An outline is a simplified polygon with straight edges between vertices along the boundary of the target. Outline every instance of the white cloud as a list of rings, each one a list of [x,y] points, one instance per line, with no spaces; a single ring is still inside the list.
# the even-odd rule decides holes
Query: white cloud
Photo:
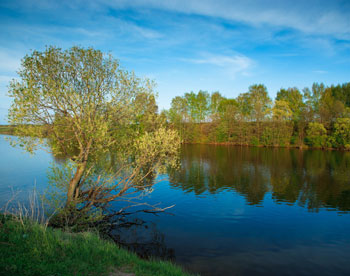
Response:
[[[199,1],[193,0],[178,0],[168,1],[146,0],[136,0],[132,1],[124,0],[117,0],[113,2],[109,1],[102,1],[107,5],[111,5],[117,8],[133,7],[146,8],[153,8],[190,14],[195,14],[208,16],[243,22],[254,25],[261,25],[266,24],[274,26],[292,28],[310,34],[321,34],[332,35],[339,38],[350,39],[350,22],[348,13],[342,9],[341,1],[334,0],[328,2],[317,0],[272,1],[250,0],[231,1],[227,0],[203,0]]]
[[[239,73],[243,75],[248,75],[250,70],[254,64],[253,60],[243,55],[239,54],[234,55],[230,56],[224,55],[217,55],[211,54],[205,53],[207,54],[202,54],[202,58],[192,59],[182,59],[185,61],[190,62],[196,64],[204,64],[217,66],[223,70],[227,73],[233,78]]]
[[[315,70],[311,72],[314,72],[312,73],[321,74],[327,74],[328,72],[324,70]]]
[[[251,59],[245,56],[241,55],[231,56],[211,55],[203,59],[195,59],[191,60],[195,63],[202,64],[210,64],[222,67],[232,66],[236,66],[240,72],[241,71],[247,69],[252,63]]]
[[[152,29],[144,27],[142,27],[132,22],[125,21],[120,19],[116,18],[109,17],[107,21],[108,22],[110,23],[122,32],[130,34],[139,35],[147,39],[156,39],[162,37],[161,33]]]

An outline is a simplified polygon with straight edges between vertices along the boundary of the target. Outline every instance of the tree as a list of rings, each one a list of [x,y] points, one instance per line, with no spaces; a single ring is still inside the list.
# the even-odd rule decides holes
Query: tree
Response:
[[[234,129],[234,128],[238,126],[236,125],[238,109],[236,100],[234,99],[221,99],[217,112],[218,112],[220,116],[219,119],[220,121],[217,128],[217,135],[215,136],[218,136],[220,142],[232,142],[232,137]]]
[[[309,122],[308,128],[306,132],[307,133],[306,140],[307,140],[307,144],[314,147],[318,147],[322,148],[322,147],[326,146],[327,138],[327,131],[324,127],[323,124],[315,122],[311,122],[310,124]]]
[[[292,112],[293,117],[293,121],[296,122],[300,120],[302,109],[304,105],[303,101],[303,97],[299,90],[295,87],[286,89],[281,88],[277,93],[276,100],[280,101],[282,100],[286,102],[287,102],[289,107]]]
[[[148,132],[157,130],[161,126],[163,122],[163,118],[158,115],[158,108],[154,94],[144,93],[139,93],[135,98],[133,105],[138,106],[142,109],[138,109],[136,120],[136,126],[138,127],[138,131],[142,133],[146,131]]]
[[[293,127],[290,126],[290,122],[292,118],[292,112],[289,106],[288,102],[281,100],[276,100],[272,109],[273,118],[273,122],[275,127],[274,131],[275,133],[275,140],[274,144],[283,145],[285,145],[289,143],[291,136],[293,128]]]
[[[237,98],[231,99],[221,96],[219,92],[214,92],[210,96],[204,91],[185,93],[184,97],[177,97],[172,100],[184,108],[176,108],[172,102],[172,107],[169,111],[169,117],[175,118],[174,114],[180,114],[174,110],[183,110],[178,117],[181,120],[170,120],[177,129],[181,129],[175,121],[187,122],[186,141],[203,143],[210,142],[228,142],[243,145],[261,145],[270,146],[275,145],[286,146],[290,144],[302,147],[305,142],[311,145],[334,147],[342,146],[339,142],[339,137],[335,133],[336,122],[340,118],[350,118],[350,83],[327,87],[323,84],[314,83],[311,89],[307,88],[303,89],[303,94],[295,87],[285,89],[281,88],[277,93],[274,105],[268,95],[266,87],[261,84],[251,85],[248,92],[239,94]],[[317,141],[312,132],[320,132],[322,137]],[[322,134],[324,129],[327,134]]]
[[[337,100],[341,101],[346,107],[350,107],[350,82],[339,85],[341,84],[334,86],[333,85],[329,88],[332,90],[332,96]]]
[[[251,107],[251,111],[250,113],[252,120],[256,122],[257,128],[257,133],[258,145],[261,133],[261,123],[265,118],[269,110],[271,103],[271,99],[269,98],[267,90],[265,86],[261,84],[257,85],[253,85],[249,87],[248,97],[248,101]]]
[[[208,92],[200,90],[197,94],[193,93],[195,92],[185,93],[184,98],[186,99],[188,108],[191,116],[194,122],[199,123],[203,123],[206,118],[208,114],[209,110],[209,96]]]
[[[335,122],[336,118],[342,117],[343,114],[345,110],[345,107],[343,103],[335,98],[332,93],[332,89],[330,88],[326,88],[319,102],[319,107],[320,121],[325,125],[327,129],[330,129],[333,123]]]
[[[335,123],[334,128],[334,137],[339,147],[343,147],[349,150],[350,148],[350,118],[338,118]]]
[[[225,100],[225,99],[218,91],[213,93],[212,93],[210,97],[210,111],[212,119],[212,120],[216,118],[218,115],[220,111],[219,111],[221,103],[221,102]]]
[[[238,144],[243,145],[248,145],[251,143],[252,129],[249,123],[247,123],[251,121],[251,112],[252,106],[251,108],[249,93],[243,93],[238,96],[236,100],[237,104],[238,111],[237,114],[237,120]]]
[[[303,89],[305,101],[306,101],[306,105],[312,110],[314,118],[318,119],[319,117],[319,108],[320,100],[325,91],[325,86],[323,83],[319,84],[317,83],[313,83],[311,91],[309,88],[305,88]]]
[[[292,116],[292,112],[289,106],[288,102],[281,100],[276,100],[272,109],[273,117],[274,120],[281,122],[290,120]]]
[[[18,81],[14,80],[10,83],[9,94],[13,99],[13,103],[9,111],[9,123],[19,126],[16,133],[19,137],[19,141],[28,151],[32,152],[39,146],[52,151],[53,155],[64,155],[69,157],[74,166],[74,172],[66,186],[66,209],[76,209],[79,203],[85,206],[99,206],[125,194],[133,185],[137,186],[144,176],[156,170],[160,164],[165,164],[170,156],[175,156],[179,144],[179,140],[175,132],[158,129],[152,133],[136,131],[134,126],[148,111],[154,116],[154,110],[145,111],[144,104],[139,98],[154,99],[153,89],[154,85],[151,81],[138,78],[135,74],[121,69],[118,61],[110,55],[105,55],[101,51],[90,48],[73,47],[65,51],[55,47],[48,47],[44,52],[34,51],[23,58]],[[116,182],[107,187],[101,177],[90,178],[101,157],[111,155],[112,151],[118,158],[117,172],[124,174],[122,179],[120,175],[113,175]],[[45,139],[41,133],[45,130]]]
[[[191,118],[188,113],[189,113],[187,103],[185,98],[184,97],[176,96],[176,97],[172,99],[171,106],[167,114],[167,116],[169,120],[179,132],[181,138],[187,140],[186,123],[188,124],[191,120]]]

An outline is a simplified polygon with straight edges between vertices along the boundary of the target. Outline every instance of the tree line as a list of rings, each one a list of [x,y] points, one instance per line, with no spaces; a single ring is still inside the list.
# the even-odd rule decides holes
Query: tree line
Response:
[[[171,108],[164,112],[169,123],[177,130],[185,143],[228,143],[238,145],[269,146],[304,147],[350,149],[350,83],[326,86],[322,83],[314,83],[311,88],[305,88],[301,91],[295,87],[279,90],[274,101],[269,97],[267,89],[264,85],[260,84],[251,85],[246,93],[241,93],[237,98],[226,98],[218,92],[209,93],[201,90],[197,93],[191,92],[186,93],[182,96],[177,96],[171,100]]]

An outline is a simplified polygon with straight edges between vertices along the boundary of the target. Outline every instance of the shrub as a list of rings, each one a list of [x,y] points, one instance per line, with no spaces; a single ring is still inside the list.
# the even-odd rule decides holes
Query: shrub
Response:
[[[348,148],[350,144],[350,118],[338,118],[335,123],[334,126],[334,131],[333,136],[336,143],[336,146],[341,147]]]
[[[309,122],[308,128],[306,132],[306,137],[305,141],[307,145],[314,147],[318,147],[321,148],[326,146],[327,138],[327,131],[323,125],[323,124],[315,122],[311,122],[310,124]]]

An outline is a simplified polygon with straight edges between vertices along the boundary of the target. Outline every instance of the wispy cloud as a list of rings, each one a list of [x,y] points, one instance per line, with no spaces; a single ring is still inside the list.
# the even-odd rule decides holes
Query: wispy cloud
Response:
[[[216,55],[207,53],[202,55],[202,57],[193,59],[183,59],[184,61],[196,64],[203,64],[216,66],[222,69],[232,77],[234,78],[237,74],[248,75],[250,70],[254,64],[253,60],[245,56],[240,54],[233,55],[227,56],[229,55]]]
[[[328,72],[324,70],[314,70],[311,72],[318,74],[327,74]]]
[[[270,56],[279,57],[296,57],[300,55],[297,53],[275,53]]]
[[[112,31],[118,30],[119,32],[130,34],[128,35],[141,36],[147,39],[157,39],[162,37],[162,35],[160,32],[153,29],[141,26],[133,22],[120,19],[121,18],[110,17],[109,15],[108,20],[106,17],[105,19],[105,23],[109,23],[110,25],[106,28]]]
[[[233,56],[213,55],[208,55],[208,57],[201,59],[190,59],[187,61],[192,61],[193,63],[202,64],[209,64],[218,66],[222,67],[231,66],[236,66],[239,72],[240,71],[247,69],[252,64],[252,60],[247,57],[240,55]]]
[[[221,18],[243,22],[250,24],[257,25],[266,24],[276,26],[292,28],[307,33],[332,35],[339,38],[350,39],[350,22],[348,18],[349,5],[344,6],[344,2],[339,0],[328,1],[312,0],[306,1],[302,0],[284,1],[277,0],[273,1],[249,0],[240,0],[236,1],[222,0],[201,0],[203,1],[189,0],[159,1],[155,0],[135,0],[133,1],[121,0],[115,1],[102,1],[107,5],[111,5],[117,8],[131,7],[150,8],[154,8],[191,14],[195,14]]]
[[[20,64],[20,59],[32,49],[43,50],[46,45],[54,45],[64,49],[76,45],[87,47],[91,46],[104,52],[111,52],[126,69],[134,69],[138,75],[152,76],[159,84],[160,106],[169,104],[172,97],[192,89],[218,90],[229,97],[240,91],[245,91],[250,84],[258,82],[266,84],[270,92],[287,85],[304,87],[319,79],[327,83],[349,81],[350,47],[350,2],[345,0],[234,0],[174,0],[170,1],[148,0],[14,0],[0,2],[0,101],[3,106],[9,106],[9,100],[5,97],[8,81],[15,76]]]

